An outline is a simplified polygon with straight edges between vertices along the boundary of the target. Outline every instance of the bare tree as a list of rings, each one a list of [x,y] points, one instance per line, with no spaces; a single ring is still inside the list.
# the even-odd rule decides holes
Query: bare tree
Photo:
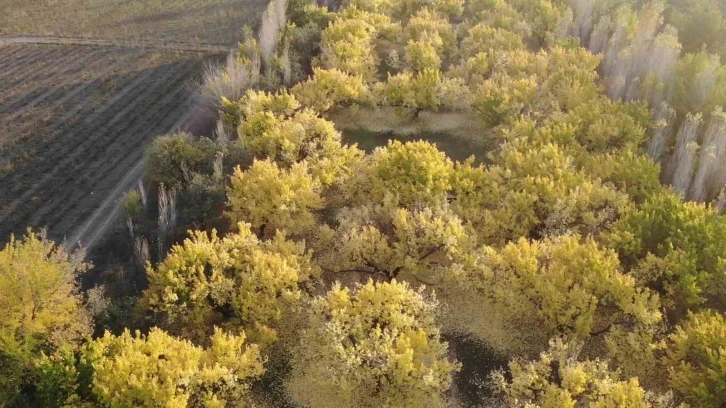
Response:
[[[700,114],[688,114],[677,135],[677,139],[676,150],[674,158],[675,170],[672,182],[673,187],[676,192],[684,198],[689,190],[693,175],[698,147],[697,140],[699,129],[702,122],[702,118]]]
[[[676,112],[663,101],[655,112],[655,121],[652,130],[652,135],[648,147],[648,154],[655,162],[661,162],[673,135],[676,116]]]
[[[714,184],[718,183],[719,177],[718,171],[720,166],[719,158],[722,158],[726,149],[726,114],[719,110],[712,114],[704,135],[698,162],[698,170],[690,190],[688,198],[694,201],[701,202],[707,201],[715,195],[714,188]]]
[[[158,205],[159,209],[158,226],[158,239],[159,257],[161,260],[164,256],[166,251],[166,240],[170,233],[174,231],[176,227],[177,212],[176,207],[176,194],[174,189],[168,189],[162,184],[159,188],[159,194]]]

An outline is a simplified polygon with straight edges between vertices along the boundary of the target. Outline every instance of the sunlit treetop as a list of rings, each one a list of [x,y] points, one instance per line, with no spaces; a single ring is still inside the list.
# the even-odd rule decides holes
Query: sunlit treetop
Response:
[[[666,354],[664,360],[669,369],[669,385],[683,396],[686,401],[695,407],[714,408],[722,406],[726,401],[726,321],[721,313],[707,310],[689,316],[687,320],[668,336],[665,347]]]
[[[157,268],[148,268],[149,286],[144,293],[142,303],[170,331],[201,343],[205,342],[212,326],[217,325],[233,332],[245,331],[257,343],[268,344],[276,339],[276,328],[288,309],[295,306],[302,294],[301,285],[317,275],[317,269],[312,263],[303,245],[287,240],[279,233],[270,240],[262,241],[253,234],[249,224],[239,223],[237,232],[220,239],[214,230],[211,234],[198,231],[192,232],[190,238],[172,248],[171,252]]]
[[[359,168],[355,173],[348,188],[348,195],[352,203],[361,202],[382,202],[386,195],[391,194],[395,195],[402,206],[412,206],[416,204],[436,203],[443,199],[451,187],[451,178],[454,167],[453,162],[433,145],[424,141],[403,143],[396,141],[390,141],[386,147],[379,148],[361,162]]]
[[[612,407],[653,408],[676,407],[669,395],[658,395],[650,393],[641,387],[637,378],[619,379],[617,372],[610,370],[606,361],[597,360],[578,360],[583,345],[575,343],[566,343],[559,338],[550,342],[550,348],[539,356],[539,360],[529,361],[513,360],[509,365],[511,379],[505,378],[502,372],[494,376],[508,406],[525,407],[553,407],[572,408],[583,406],[603,408]]]
[[[327,294],[316,298],[310,304],[308,325],[293,356],[293,376],[288,387],[297,401],[313,408],[334,407],[444,407],[444,394],[451,384],[451,375],[457,366],[447,359],[447,344],[441,341],[439,331],[435,323],[436,301],[402,283],[374,283],[371,279],[367,284],[348,289],[336,284]]]
[[[106,332],[104,336],[89,343],[83,351],[83,364],[90,367],[92,374],[92,391],[103,405],[119,407],[156,407],[160,406],[177,408],[196,407],[221,407],[251,402],[248,393],[250,382],[265,372],[257,345],[246,344],[244,333],[237,336],[228,334],[216,329],[210,339],[210,345],[206,350],[187,341],[177,339],[154,327],[147,336],[142,336],[138,331],[134,336],[127,330],[118,337]]]
[[[28,232],[22,239],[11,238],[9,242],[0,252],[0,311],[0,361],[2,365],[0,372],[0,401],[9,401],[15,396],[26,377],[32,373],[34,362],[44,353],[52,353],[62,348],[75,348],[78,342],[91,331],[91,318],[84,309],[77,285],[78,275],[86,270],[88,265],[84,263],[82,252],[70,254],[45,237],[45,233]]]

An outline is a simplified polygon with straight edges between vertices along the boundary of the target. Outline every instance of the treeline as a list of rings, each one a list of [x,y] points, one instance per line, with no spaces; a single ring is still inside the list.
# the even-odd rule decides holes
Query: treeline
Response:
[[[681,51],[673,9],[659,2],[522,0],[348,0],[336,12],[303,0],[272,2],[256,35],[249,33],[225,67],[209,77],[225,84],[209,94],[220,123],[211,138],[181,134],[159,137],[148,151],[147,180],[160,191],[154,204],[143,187],[127,195],[124,202],[136,265],[117,282],[79,294],[76,277],[87,268],[80,253],[71,255],[37,234],[12,241],[0,254],[0,361],[0,399],[9,405],[143,407],[299,406],[304,407],[722,407],[726,402],[726,274],[726,222],[712,202],[723,185],[719,158],[723,124],[717,89],[721,68],[715,57]],[[469,138],[494,138],[492,151],[473,151],[471,160],[455,161],[426,140],[404,143],[392,141],[368,154],[346,142],[333,121],[341,111],[364,115],[377,109],[411,122],[456,111],[482,129]],[[481,367],[496,367],[483,378],[469,375]],[[464,344],[474,343],[487,353],[466,353]],[[710,108],[707,125],[693,112]],[[235,83],[233,68],[246,79]]]

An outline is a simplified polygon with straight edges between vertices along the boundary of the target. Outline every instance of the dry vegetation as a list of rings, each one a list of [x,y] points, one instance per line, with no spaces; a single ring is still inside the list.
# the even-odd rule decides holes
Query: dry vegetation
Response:
[[[205,61],[217,57],[206,54],[160,52],[119,47],[25,45],[0,46],[0,192],[0,236],[7,237],[12,232],[21,232],[28,226],[51,226],[51,235],[59,239],[74,229],[103,201],[107,194],[141,158],[146,144],[158,135],[180,126],[193,101],[188,86],[201,71]]]
[[[263,0],[115,0],[58,0],[50,1],[0,0],[0,35],[40,35],[119,38],[140,38],[179,42],[208,43],[233,45],[239,38],[243,25],[256,23],[267,1]]]

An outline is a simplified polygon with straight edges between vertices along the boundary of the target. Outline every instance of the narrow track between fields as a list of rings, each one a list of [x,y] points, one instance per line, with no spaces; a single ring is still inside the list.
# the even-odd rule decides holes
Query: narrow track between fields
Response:
[[[228,46],[213,44],[196,44],[180,43],[165,41],[152,41],[135,39],[131,40],[125,39],[116,39],[94,38],[42,36],[4,36],[0,35],[0,46],[14,44],[36,44],[59,45],[100,46],[110,46],[161,50],[183,52],[214,53],[224,53],[230,51]]]

